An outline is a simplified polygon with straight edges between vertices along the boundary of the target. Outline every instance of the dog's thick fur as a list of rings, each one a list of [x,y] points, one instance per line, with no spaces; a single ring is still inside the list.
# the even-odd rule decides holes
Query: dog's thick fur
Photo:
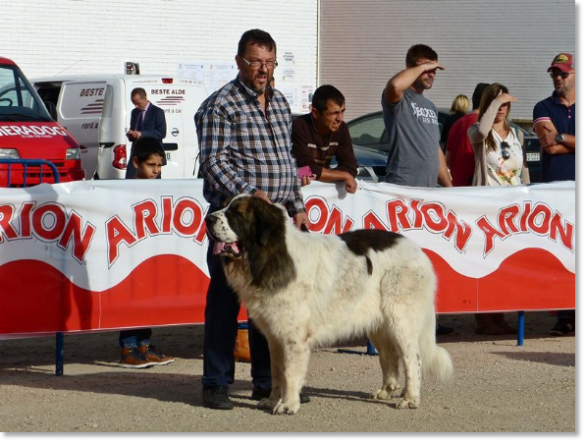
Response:
[[[453,371],[451,359],[447,351],[436,345],[434,300],[436,279],[431,263],[419,247],[401,235],[385,231],[363,230],[343,234],[339,236],[305,233],[295,228],[282,207],[248,195],[242,195],[234,198],[225,209],[209,214],[206,220],[208,234],[216,243],[216,253],[221,253],[227,280],[245,304],[250,316],[268,340],[271,355],[272,391],[270,398],[261,401],[258,407],[270,409],[277,414],[295,414],[300,408],[299,395],[306,375],[311,349],[332,344],[340,340],[366,334],[378,351],[382,370],[382,387],[371,394],[371,398],[386,399],[398,387],[399,363],[404,363],[406,384],[396,408],[417,408],[420,403],[421,371],[430,374],[441,380],[450,378]]]

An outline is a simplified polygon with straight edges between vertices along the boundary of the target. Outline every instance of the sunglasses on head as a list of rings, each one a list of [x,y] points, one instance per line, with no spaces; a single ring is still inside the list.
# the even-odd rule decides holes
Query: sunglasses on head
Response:
[[[551,71],[550,73],[550,77],[553,79],[555,79],[555,77],[559,76],[563,79],[566,79],[569,75],[569,73],[560,71]]]

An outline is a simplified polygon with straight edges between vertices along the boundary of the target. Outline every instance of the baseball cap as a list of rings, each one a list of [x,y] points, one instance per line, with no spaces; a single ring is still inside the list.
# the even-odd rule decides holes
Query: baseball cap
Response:
[[[564,72],[569,72],[574,69],[575,69],[574,64],[574,58],[572,54],[568,53],[560,53],[555,57],[547,71],[548,73],[554,69],[558,69]]]

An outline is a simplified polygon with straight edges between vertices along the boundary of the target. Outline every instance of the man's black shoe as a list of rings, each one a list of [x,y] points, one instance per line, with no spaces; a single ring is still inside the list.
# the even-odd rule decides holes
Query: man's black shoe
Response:
[[[223,386],[218,386],[214,387],[203,387],[202,392],[203,403],[205,407],[213,409],[230,410],[234,408],[234,406],[230,399],[228,395],[228,388]]]
[[[556,325],[551,329],[550,334],[554,336],[562,336],[575,335],[575,322],[570,319],[558,319]]]
[[[271,393],[271,389],[265,389],[258,387],[254,387],[253,389],[251,398],[254,400],[261,400],[269,397]],[[309,403],[311,400],[310,396],[301,392],[300,395],[300,403],[303,404]]]
[[[454,334],[454,328],[437,324],[436,327],[436,336],[443,335],[450,335]]]

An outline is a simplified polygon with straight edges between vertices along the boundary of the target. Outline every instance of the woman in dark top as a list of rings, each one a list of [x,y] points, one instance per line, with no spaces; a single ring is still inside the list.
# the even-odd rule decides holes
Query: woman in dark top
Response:
[[[440,141],[441,147],[445,152],[445,145],[447,142],[450,129],[457,120],[462,117],[467,113],[470,103],[469,99],[466,95],[460,94],[454,99],[450,109],[450,115],[446,120],[443,126]]]

